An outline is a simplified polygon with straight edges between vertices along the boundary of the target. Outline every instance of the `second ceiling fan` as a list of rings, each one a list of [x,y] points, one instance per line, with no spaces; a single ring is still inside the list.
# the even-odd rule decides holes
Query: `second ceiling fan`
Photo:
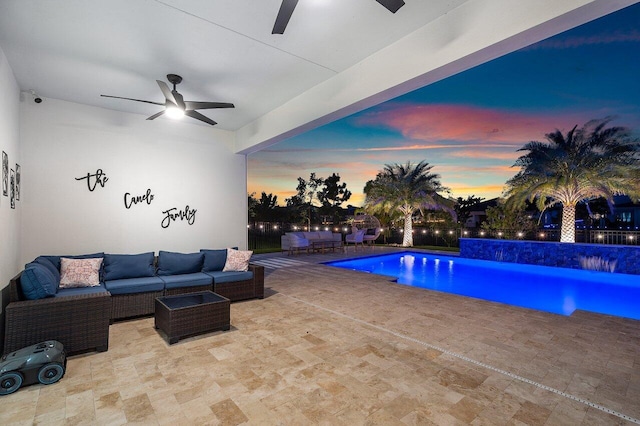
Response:
[[[299,0],[283,0],[272,31],[272,34],[283,34],[294,10]],[[403,0],[375,0],[391,12],[396,13],[405,3]]]

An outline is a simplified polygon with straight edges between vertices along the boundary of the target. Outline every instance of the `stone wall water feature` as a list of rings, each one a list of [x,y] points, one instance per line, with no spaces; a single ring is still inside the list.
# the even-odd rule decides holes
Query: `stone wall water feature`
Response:
[[[614,273],[636,274],[640,275],[640,246],[609,245],[570,243],[506,240],[466,238],[460,238],[460,256],[466,258],[538,265],[582,269],[581,261],[590,258],[596,262],[585,262],[614,267]]]

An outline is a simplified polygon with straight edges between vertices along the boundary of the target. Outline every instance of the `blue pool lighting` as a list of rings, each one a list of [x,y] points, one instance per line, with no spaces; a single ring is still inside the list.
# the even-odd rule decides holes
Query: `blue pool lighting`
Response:
[[[330,262],[326,265],[348,269],[367,272],[391,277],[401,284],[492,301],[570,316],[576,309],[640,320],[640,276],[634,275],[520,264],[471,259],[414,252],[402,252],[393,254]]]

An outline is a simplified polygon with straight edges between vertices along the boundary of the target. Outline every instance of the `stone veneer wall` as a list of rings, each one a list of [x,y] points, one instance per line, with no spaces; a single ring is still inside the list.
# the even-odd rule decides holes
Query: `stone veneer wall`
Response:
[[[579,261],[579,257],[598,257],[605,261],[616,262],[615,273],[640,274],[640,246],[607,245],[591,244],[527,241],[463,238],[460,242],[460,257],[475,259],[571,268],[582,269]]]

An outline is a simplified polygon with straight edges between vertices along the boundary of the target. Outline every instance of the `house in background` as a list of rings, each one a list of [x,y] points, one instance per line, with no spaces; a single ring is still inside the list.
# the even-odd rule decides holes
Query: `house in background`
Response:
[[[0,196],[0,287],[4,287],[26,262],[41,254],[68,254],[92,252],[133,253],[163,250],[184,251],[231,246],[247,247],[246,155],[295,135],[418,88],[634,3],[630,1],[578,0],[571,2],[498,0],[409,2],[394,15],[373,1],[341,2],[339,8],[323,12],[302,1],[283,36],[272,35],[273,2],[226,2],[223,9],[217,3],[139,2],[83,2],[34,0],[0,2],[0,149],[7,153],[11,168],[21,167],[20,198],[12,210],[8,197]],[[220,123],[214,128],[196,121],[144,120],[164,106],[99,97],[104,94],[159,102],[163,98],[155,82],[170,73],[180,73],[185,79],[177,89],[189,100],[234,102],[236,109],[206,111]]]

